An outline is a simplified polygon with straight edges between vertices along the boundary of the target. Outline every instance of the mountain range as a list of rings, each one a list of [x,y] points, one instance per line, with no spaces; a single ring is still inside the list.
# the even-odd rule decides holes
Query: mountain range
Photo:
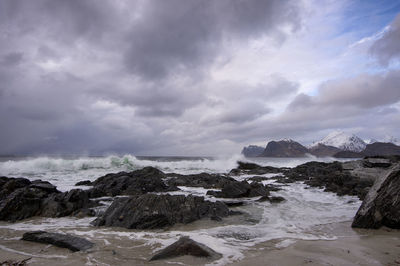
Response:
[[[331,156],[339,158],[361,158],[366,156],[385,155],[400,155],[400,148],[398,140],[392,137],[388,139],[391,141],[380,142],[373,140],[367,142],[355,135],[336,131],[331,133],[320,141],[317,141],[307,147],[291,139],[286,139],[278,141],[270,141],[265,148],[260,146],[252,145],[243,148],[242,154],[248,157],[303,157],[309,154],[319,157],[326,157]]]

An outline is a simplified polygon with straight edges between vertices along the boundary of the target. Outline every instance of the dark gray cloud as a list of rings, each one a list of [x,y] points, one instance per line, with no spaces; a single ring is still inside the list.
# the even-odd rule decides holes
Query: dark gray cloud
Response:
[[[17,65],[21,62],[22,62],[23,58],[23,53],[17,52],[12,52],[2,56],[0,63],[1,65],[7,67],[11,67]]]
[[[382,64],[387,65],[392,60],[400,58],[400,15],[398,15],[390,25],[390,27],[387,32],[370,47],[370,52],[377,57]]]
[[[171,1],[146,1],[142,7],[142,15],[132,27],[129,37],[126,41],[131,45],[126,54],[125,61],[129,70],[142,77],[149,79],[163,78],[169,75],[179,75],[183,72],[194,71],[204,71],[203,65],[212,63],[220,50],[222,41],[229,41],[233,38],[241,38],[245,40],[261,34],[273,34],[278,38],[283,38],[285,34],[280,30],[280,26],[289,26],[294,30],[300,27],[300,20],[297,7],[294,1],[280,1],[276,0],[268,1],[258,0],[242,1],[238,0],[230,1],[226,0],[218,1],[200,1],[190,0],[186,1],[175,0]]]

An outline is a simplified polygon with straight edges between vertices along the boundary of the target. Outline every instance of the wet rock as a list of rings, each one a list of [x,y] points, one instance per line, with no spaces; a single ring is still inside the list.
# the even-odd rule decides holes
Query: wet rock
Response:
[[[0,220],[4,220],[13,222],[34,216],[59,217],[80,213],[81,216],[84,212],[82,212],[84,208],[89,208],[96,205],[89,200],[87,191],[77,190],[70,190],[72,191],[62,193],[56,189],[56,187],[47,181],[37,180],[30,182],[29,180],[22,178],[1,178],[3,184],[1,188],[0,209]],[[89,209],[85,212],[89,214]]]
[[[279,203],[285,201],[286,201],[286,199],[280,196],[271,196],[273,197],[269,197],[269,201],[272,203]]]
[[[44,190],[27,186],[16,190],[10,194],[4,199],[0,201],[0,220],[15,222],[15,221],[25,219],[36,215],[40,212],[41,208],[41,203],[43,199],[47,197],[50,194]]]
[[[229,215],[229,209],[223,202],[213,202],[205,201],[203,197],[178,195],[167,195],[145,194],[143,195],[116,199],[103,215],[95,220],[92,224],[98,226],[115,226],[133,229],[149,229],[166,227],[178,223],[182,223],[186,224],[205,217],[224,217]]]
[[[75,186],[91,186],[92,184],[93,183],[89,180],[82,180],[84,181],[80,181],[75,184]]]
[[[373,185],[373,181],[369,179],[363,179],[358,176],[351,175],[351,172],[344,170],[340,162],[325,163],[321,162],[309,162],[298,166],[286,172],[285,175],[290,181],[304,181],[308,185],[314,187],[325,188],[325,191],[333,192],[339,195],[351,195],[358,196],[361,200],[365,197],[367,189]]]
[[[52,193],[59,192],[56,188],[56,186],[55,186],[50,183],[46,181],[38,180],[34,180],[30,185],[30,187],[35,188],[42,189],[40,190],[45,190],[47,192]]]
[[[231,182],[225,185],[221,190],[222,191],[209,191],[208,190],[207,195],[212,195],[216,197],[223,198],[233,198],[250,197],[265,196],[269,195],[269,192],[267,188],[263,185],[257,182],[252,182],[250,185],[248,182],[244,181],[240,182],[236,181],[235,182]]]
[[[50,195],[42,201],[42,206],[39,215],[46,217],[61,217],[78,214],[79,212],[80,216],[86,213],[90,216],[91,212],[88,209],[97,205],[89,199],[88,192],[83,190],[78,189],[74,189],[68,192],[60,193],[55,193]]]
[[[10,178],[3,176],[1,177],[0,178],[0,200],[4,199],[16,190],[27,186],[31,184],[31,183],[28,179],[24,178]]]
[[[169,186],[173,187],[180,186],[198,187],[209,188],[207,189],[214,188],[220,188],[229,183],[236,181],[232,178],[217,174],[202,173],[198,174],[187,175],[173,174],[168,174],[168,180],[166,181]]]
[[[210,248],[187,237],[181,237],[179,240],[169,246],[158,252],[150,259],[150,261],[171,258],[185,255],[189,255],[199,257],[206,257],[214,259],[218,259],[222,257],[222,255],[216,252]]]
[[[271,173],[280,173],[288,168],[278,168],[270,166],[261,166],[257,164],[253,163],[244,162],[238,161],[238,167],[234,169],[232,169],[229,173],[229,175],[235,175],[233,176],[246,174],[255,175],[261,175]]]
[[[47,244],[51,244],[58,247],[71,249],[69,250],[73,251],[83,251],[91,248],[95,245],[93,243],[83,238],[67,234],[50,233],[43,231],[34,231],[25,233],[24,234],[21,240],[29,241]]]
[[[92,183],[94,187],[89,190],[90,197],[114,196],[119,195],[134,195],[143,194],[149,192],[163,192],[167,191],[178,190],[177,188],[168,186],[163,180],[167,177],[163,172],[153,167],[145,167],[145,168],[128,173],[122,172],[115,174],[108,174],[99,178]]]
[[[392,228],[400,229],[400,202],[399,198],[400,192],[400,165],[397,165],[388,173],[379,177],[375,182],[375,183],[368,193],[357,213],[352,223],[352,227],[363,228],[378,228],[382,226],[386,226]]]
[[[286,199],[280,196],[264,196],[262,197],[256,201],[261,202],[269,201],[271,203],[279,203],[285,201],[286,201]]]
[[[237,169],[246,170],[252,170],[256,169],[261,168],[261,166],[257,164],[253,163],[239,161],[237,162],[238,166]]]

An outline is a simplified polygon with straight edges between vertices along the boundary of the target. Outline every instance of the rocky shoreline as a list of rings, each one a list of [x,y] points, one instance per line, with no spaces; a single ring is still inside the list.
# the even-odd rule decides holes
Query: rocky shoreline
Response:
[[[374,156],[355,161],[326,163],[320,162],[309,162],[293,168],[280,168],[245,162],[238,162],[238,167],[225,174],[214,174],[204,173],[188,175],[165,173],[153,167],[147,167],[131,172],[123,172],[102,176],[92,182],[88,181],[80,182],[76,185],[90,186],[87,190],[75,189],[62,193],[51,183],[39,180],[31,181],[25,178],[0,177],[0,220],[15,223],[31,217],[51,217],[56,218],[69,216],[82,217],[98,217],[92,222],[92,226],[111,227],[120,227],[139,230],[150,229],[158,229],[167,230],[176,224],[188,224],[198,220],[210,219],[218,223],[233,215],[243,215],[234,208],[250,201],[268,201],[275,204],[283,202],[284,198],[271,195],[271,192],[278,191],[289,183],[303,182],[310,187],[318,187],[341,196],[346,195],[356,196],[364,202],[357,214],[353,223],[353,227],[378,228],[383,225],[392,228],[400,228],[400,201],[396,199],[400,193],[400,156]],[[173,252],[169,246],[167,254],[183,255],[205,254],[202,247],[186,239],[184,245],[176,244]],[[194,187],[206,189],[208,198],[191,195],[170,195],[171,192],[179,192],[181,186]],[[46,237],[37,242],[57,245],[60,235],[53,235],[41,232]],[[269,185],[262,182],[272,179],[277,181]],[[220,257],[214,253],[209,257],[216,258]],[[91,245],[83,241],[90,251]],[[32,232],[30,236],[36,236],[38,232]],[[244,177],[239,181],[233,177]]]

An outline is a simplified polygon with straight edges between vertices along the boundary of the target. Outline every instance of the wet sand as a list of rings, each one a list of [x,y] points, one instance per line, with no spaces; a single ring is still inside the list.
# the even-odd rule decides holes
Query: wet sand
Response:
[[[265,242],[249,249],[242,260],[235,262],[230,265],[343,265],[400,265],[400,230],[394,230],[386,228],[378,230],[353,230],[350,226],[350,221],[322,226],[314,229],[332,233],[337,236],[337,240],[303,240],[279,239]],[[88,252],[74,252],[49,245],[28,242],[18,240],[23,232],[7,229],[0,229],[1,238],[0,243],[0,262],[10,259],[17,260],[32,258],[27,265],[166,265],[201,265],[213,263],[207,259],[186,256],[170,260],[149,262],[148,260],[154,253],[156,247],[147,245],[142,241],[137,241],[121,237],[105,238],[101,241],[97,238],[95,248]]]
[[[327,265],[384,265],[391,266],[400,265],[400,230],[395,230],[387,228],[383,228],[378,230],[352,229],[349,222],[332,225],[326,229],[334,231],[339,237],[335,240],[301,240],[297,241],[293,244],[283,248],[272,248],[267,243],[246,254],[246,258],[230,265],[240,266],[249,265],[255,266],[260,265]]]

